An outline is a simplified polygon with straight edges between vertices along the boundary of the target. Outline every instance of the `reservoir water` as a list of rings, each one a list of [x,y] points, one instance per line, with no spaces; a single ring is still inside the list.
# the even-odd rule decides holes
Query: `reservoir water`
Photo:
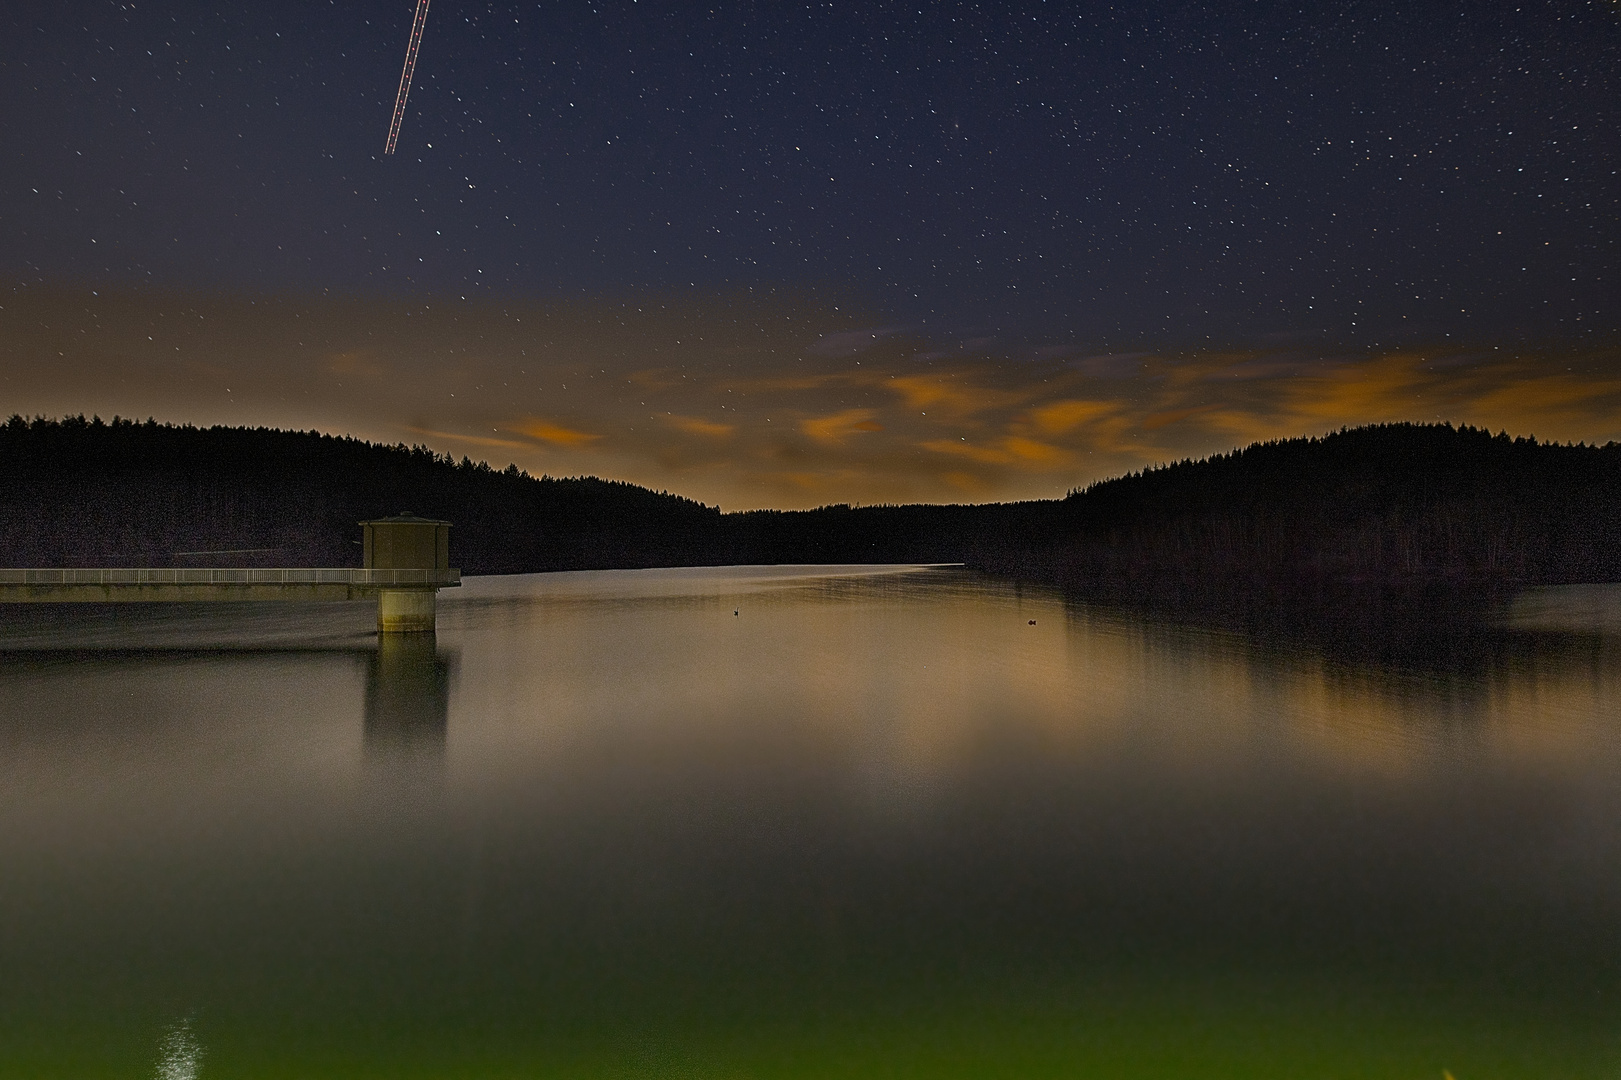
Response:
[[[1425,1077],[1615,1077],[1621,1069],[1621,594],[1613,586],[1546,590],[1520,598],[1492,632],[1434,662],[1372,663],[1298,645],[1158,623],[942,568],[768,567],[477,577],[441,597],[437,638],[378,642],[367,605],[10,609],[0,613],[0,1077]]]

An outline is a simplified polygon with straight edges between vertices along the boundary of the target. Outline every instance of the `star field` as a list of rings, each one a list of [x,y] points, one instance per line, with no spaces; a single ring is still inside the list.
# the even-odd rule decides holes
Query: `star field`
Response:
[[[22,0],[0,12],[0,412],[113,414],[330,430],[512,460],[538,473],[598,473],[740,506],[1049,496],[1123,469],[1263,439],[1386,420],[1471,422],[1564,440],[1621,438],[1621,129],[1621,11],[1612,0],[1490,4],[662,3],[651,0],[434,0],[395,156],[382,153],[415,4],[406,0],[239,5]]]
[[[1621,21],[1613,4],[1283,6],[1279,5],[861,4],[441,3],[432,9],[397,157],[380,153],[412,8],[409,3],[220,6],[100,3],[8,5],[0,78],[5,93],[4,270],[25,280],[131,280],[246,289],[531,297],[630,294],[675,288],[818,291],[858,299],[909,324],[1047,342],[1191,344],[1285,334],[1349,342],[1444,334],[1583,335],[1615,331]]]

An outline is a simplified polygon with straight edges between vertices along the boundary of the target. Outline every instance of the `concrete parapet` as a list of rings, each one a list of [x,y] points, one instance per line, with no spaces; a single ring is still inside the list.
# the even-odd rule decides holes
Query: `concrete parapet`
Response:
[[[0,603],[142,603],[278,601],[285,602],[359,601],[377,598],[379,631],[387,633],[434,631],[437,588],[460,586],[460,571],[452,568],[295,568],[280,569],[186,568],[60,568],[56,569],[0,569]]]
[[[336,583],[257,584],[248,583],[104,582],[35,582],[27,584],[0,582],[0,603],[139,603],[277,601],[309,602],[358,600],[369,598],[379,590],[373,587]]]
[[[434,633],[437,588],[460,586],[460,571],[449,566],[449,522],[404,515],[363,522],[364,568],[0,568],[0,603],[308,601],[349,601],[377,597],[379,633]]]
[[[395,587],[453,587],[460,584],[460,570],[449,568],[76,568],[0,569],[0,586],[184,586],[189,592],[200,586],[284,586],[343,585],[359,590],[355,595],[369,595],[377,589]],[[195,593],[198,599],[205,597],[206,590]]]

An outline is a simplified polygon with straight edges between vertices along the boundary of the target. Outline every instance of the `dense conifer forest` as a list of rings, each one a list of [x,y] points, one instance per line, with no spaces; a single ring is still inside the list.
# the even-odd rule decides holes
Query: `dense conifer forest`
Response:
[[[460,463],[421,447],[384,446],[311,432],[179,426],[77,418],[55,421],[14,417],[0,428],[0,563],[10,566],[359,566],[362,552],[358,521],[406,511],[451,520],[455,561],[468,573],[679,564],[705,558],[712,548],[718,511],[690,500],[602,479],[532,478],[513,468],[499,471],[464,458]]]
[[[1601,446],[1552,444],[1448,425],[1391,424],[1261,444],[1199,461],[1186,461],[1092,485],[1057,504],[1055,523],[1021,543],[983,554],[981,566],[1020,576],[1046,578],[1088,597],[1180,612],[1201,612],[1243,624],[1305,622],[1323,633],[1377,625],[1400,633],[1403,614],[1421,611],[1433,625],[1411,628],[1415,634],[1434,630],[1435,604],[1456,603],[1461,615],[1528,585],[1621,581],[1621,443]]]
[[[1621,445],[1561,445],[1445,425],[1384,425],[1261,444],[1199,461],[1183,461],[1095,484],[1060,500],[992,505],[828,507],[810,511],[733,513],[621,482],[537,477],[407,446],[386,446],[310,432],[15,417],[0,427],[0,564],[12,566],[167,565],[358,565],[360,520],[406,511],[453,521],[452,561],[468,573],[743,563],[958,561],[989,571],[1062,585],[1082,595],[1153,606],[1227,608],[1294,600],[1332,606],[1342,598],[1497,591],[1533,583],[1621,580]]]

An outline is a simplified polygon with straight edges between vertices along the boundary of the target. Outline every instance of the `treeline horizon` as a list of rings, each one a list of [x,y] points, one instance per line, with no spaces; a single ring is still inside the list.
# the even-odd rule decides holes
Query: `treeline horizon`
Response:
[[[1332,607],[1340,598],[1506,589],[1527,584],[1621,580],[1621,444],[1559,444],[1447,424],[1384,424],[1261,443],[1204,458],[1164,464],[1086,485],[1059,499],[987,504],[834,505],[805,511],[722,511],[686,497],[595,477],[557,478],[451,457],[421,446],[385,445],[311,431],[14,416],[0,426],[0,564],[10,566],[359,565],[359,521],[406,511],[452,521],[452,562],[470,574],[759,563],[951,562],[1123,603],[1180,608],[1294,601]]]

